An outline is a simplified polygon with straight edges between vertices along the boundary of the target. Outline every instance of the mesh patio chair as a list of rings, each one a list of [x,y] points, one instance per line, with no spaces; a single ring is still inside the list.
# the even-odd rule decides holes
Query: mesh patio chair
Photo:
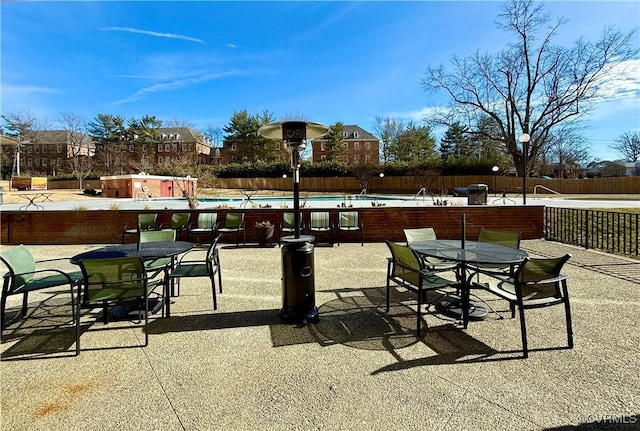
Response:
[[[385,241],[392,255],[388,259],[386,282],[386,311],[389,312],[390,306],[390,283],[393,282],[406,289],[417,294],[417,323],[416,336],[420,338],[422,318],[422,310],[423,300],[425,300],[427,291],[435,291],[450,287],[458,287],[459,283],[456,281],[448,280],[425,268],[420,258],[412,249],[407,246],[388,241]],[[427,309],[434,301],[426,303]]]
[[[157,223],[157,213],[143,213],[138,215],[137,220],[137,224],[136,228],[125,225],[122,230],[122,243],[125,244],[125,235],[135,235],[137,239],[140,232],[143,231],[156,230],[160,228]]]
[[[492,230],[482,228],[479,233],[478,241],[497,244],[518,249],[520,248],[521,235],[519,232]],[[501,265],[483,264],[481,265],[469,265],[468,269],[473,275],[473,273],[477,274],[477,281],[480,274],[483,274],[499,278],[507,278],[512,276],[515,270],[515,265]]]
[[[437,240],[437,235],[434,228],[430,227],[425,227],[421,228],[405,228],[403,231],[406,241],[407,246],[411,246],[417,243],[424,241]],[[436,272],[447,271],[456,271],[459,266],[455,263],[450,262],[430,256],[421,256],[424,266],[430,271]]]
[[[74,294],[74,288],[78,281],[82,279],[82,271],[67,272],[52,267],[56,261],[69,260],[64,258],[36,261],[30,251],[23,244],[6,249],[0,252],[0,260],[6,265],[8,272],[3,275],[3,285],[0,303],[0,339],[5,325],[5,313],[7,298],[12,295],[23,295],[22,306],[20,317],[25,318],[28,307],[28,293],[35,291],[56,287],[68,287],[71,298],[72,315],[74,319],[80,310],[75,307]]]
[[[240,245],[239,244],[239,236],[241,231],[243,234],[243,244],[246,243],[245,220],[244,222],[245,214],[243,213],[232,213],[230,212],[226,214],[224,222],[218,224],[216,230],[219,233],[223,235],[234,234],[235,232],[236,238],[236,246]]]
[[[338,247],[340,244],[340,233],[354,233],[359,232],[360,236],[361,245],[363,246],[363,225],[359,218],[359,211],[340,211],[338,214],[337,237]]]
[[[176,232],[176,238],[180,237],[180,235],[186,232],[188,233],[189,223],[191,213],[173,213],[171,216],[169,228]]]
[[[295,226],[295,217],[294,213],[290,212],[282,212],[282,219],[280,223],[279,232],[279,238],[286,235],[290,235],[294,234]],[[299,225],[300,231],[304,231],[303,220],[302,213],[299,213]]]
[[[219,253],[217,247],[218,241],[222,235],[220,233],[214,240],[208,248],[205,257],[197,260],[195,254],[200,250],[191,250],[180,257],[175,266],[169,273],[169,278],[173,286],[177,282],[179,292],[181,278],[206,277],[210,279],[213,302],[213,309],[217,310],[216,287],[216,274],[218,279],[219,293],[222,293],[222,282],[220,266]]]
[[[474,283],[474,287],[479,287],[488,291],[509,302],[512,318],[515,317],[515,308],[518,308],[520,321],[523,352],[524,358],[528,357],[528,348],[525,318],[525,309],[546,307],[560,304],[564,304],[568,344],[568,348],[573,348],[573,336],[569,296],[567,284],[567,276],[561,274],[562,268],[572,255],[568,254],[561,257],[553,258],[528,258],[520,265],[512,278],[506,280],[492,279],[488,282]]]
[[[324,235],[328,237],[330,243],[333,245],[334,240],[333,237],[334,227],[333,223],[330,219],[330,213],[327,211],[323,211],[319,212],[310,212],[310,219],[308,229],[309,234],[319,234]]]
[[[190,241],[192,235],[196,235],[196,241],[199,242],[200,240],[200,235],[204,234],[206,235],[210,234],[212,237],[212,241],[215,237],[216,228],[217,222],[217,213],[213,212],[207,212],[203,213],[198,214],[196,223],[189,224],[188,235]]]
[[[159,280],[149,280],[141,257],[129,258],[85,259],[79,262],[83,275],[83,283],[79,286],[78,299],[81,289],[85,289],[84,304],[102,306],[104,323],[108,323],[109,307],[113,305],[135,305],[138,310],[138,320],[144,319],[144,346],[148,346],[148,334],[149,296],[160,284]],[[80,348],[80,317],[78,312],[76,322],[76,345],[78,353]],[[81,307],[79,299],[76,307]]]

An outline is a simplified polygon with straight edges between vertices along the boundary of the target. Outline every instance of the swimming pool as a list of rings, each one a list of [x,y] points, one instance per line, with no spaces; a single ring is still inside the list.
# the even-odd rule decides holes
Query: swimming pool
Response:
[[[434,205],[440,198],[404,196],[400,195],[324,195],[320,196],[300,196],[300,208],[351,208],[382,207],[386,206],[395,207]],[[293,201],[292,196],[267,196],[237,197],[233,196],[217,197],[198,197],[198,208],[244,208],[248,209],[273,208],[293,208]],[[179,202],[186,203],[186,199],[178,198],[153,199],[158,203],[172,203]],[[466,202],[466,198],[460,199],[446,197],[447,205],[461,205]]]

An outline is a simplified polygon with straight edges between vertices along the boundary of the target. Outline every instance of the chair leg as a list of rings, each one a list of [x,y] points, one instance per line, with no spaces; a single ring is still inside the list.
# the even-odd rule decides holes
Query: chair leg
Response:
[[[421,331],[421,315],[422,299],[422,295],[423,293],[421,283],[420,284],[418,288],[417,310],[417,328],[416,337],[420,339]]]
[[[215,275],[210,276],[212,292],[213,304],[213,309],[216,310],[217,310],[217,303],[216,292],[215,279]]]
[[[528,347],[526,330],[526,326],[524,308],[519,303],[518,310],[519,308],[519,312],[521,331],[522,342],[523,352],[523,356],[524,358],[528,358]]]
[[[26,290],[23,294],[23,303],[21,312],[21,316],[23,319],[26,315],[27,310],[28,306],[28,293]]]
[[[563,293],[565,300],[565,307],[566,321],[568,344],[568,348],[573,348],[574,344],[573,339],[573,333],[572,326],[570,305],[567,286],[566,284],[566,280],[563,280],[562,283]]]
[[[77,312],[75,316],[74,315],[75,321],[74,319],[75,325],[76,347],[76,356],[79,356],[80,352],[80,320],[81,298],[82,285],[80,282],[78,286],[78,291],[76,308]]]

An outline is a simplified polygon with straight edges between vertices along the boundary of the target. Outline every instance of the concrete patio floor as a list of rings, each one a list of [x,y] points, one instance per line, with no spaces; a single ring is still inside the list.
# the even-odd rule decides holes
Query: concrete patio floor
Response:
[[[492,316],[470,323],[468,330],[457,329],[453,319],[435,312],[425,316],[428,328],[416,339],[413,296],[394,287],[391,312],[384,310],[387,248],[381,243],[315,247],[315,290],[320,322],[302,327],[283,323],[277,315],[282,304],[280,248],[220,246],[224,293],[218,295],[218,310],[213,311],[209,282],[202,279],[184,280],[169,319],[152,316],[149,347],[139,348],[144,339],[141,326],[131,327],[131,322],[100,323],[97,310],[83,317],[82,353],[75,358],[68,293],[59,289],[31,295],[28,320],[15,320],[4,332],[1,348],[1,430],[501,430],[640,429],[640,341],[638,327],[640,262],[555,243],[523,240],[522,247],[532,255],[553,256],[571,252],[575,257],[564,267],[569,279],[575,341],[575,349],[567,350],[563,308],[559,306],[527,311],[530,357],[521,360],[519,319],[511,319],[506,302],[481,294],[505,319]],[[97,246],[92,245],[29,246],[37,259],[70,256]],[[17,312],[21,298],[12,296],[8,304],[9,314]]]

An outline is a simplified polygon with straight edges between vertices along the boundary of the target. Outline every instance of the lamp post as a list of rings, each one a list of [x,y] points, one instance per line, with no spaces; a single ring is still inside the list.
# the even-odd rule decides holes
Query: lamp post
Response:
[[[492,168],[493,175],[493,179],[494,195],[497,195],[496,178],[496,176],[499,170],[499,167],[495,165]]]
[[[283,321],[290,323],[305,323],[318,320],[319,316],[315,301],[313,246],[314,237],[310,235],[300,236],[300,207],[299,203],[300,161],[300,152],[305,149],[307,140],[325,135],[329,131],[328,127],[318,123],[299,121],[288,121],[266,125],[259,128],[258,135],[284,143],[285,148],[290,154],[290,163],[293,175],[294,235],[280,238],[282,245],[282,297],[283,305],[279,314]]]
[[[526,205],[527,181],[527,170],[528,160],[527,162],[528,154],[528,143],[530,140],[530,134],[524,133],[519,137],[519,141],[522,145],[523,157],[523,205]]]

